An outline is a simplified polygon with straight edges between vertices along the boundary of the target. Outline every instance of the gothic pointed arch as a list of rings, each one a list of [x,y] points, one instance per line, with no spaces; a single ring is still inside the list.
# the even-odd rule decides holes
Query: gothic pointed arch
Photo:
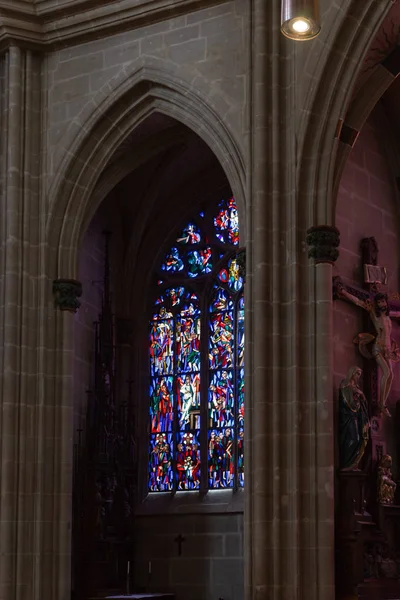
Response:
[[[97,108],[88,112],[85,124],[71,123],[69,135],[73,140],[55,178],[49,194],[50,207],[47,228],[50,247],[57,253],[52,256],[54,263],[50,267],[53,272],[75,273],[79,243],[86,226],[96,211],[101,200],[92,194],[96,184],[115,153],[133,131],[151,115],[157,113],[169,116],[196,132],[213,152],[224,170],[237,200],[241,221],[245,223],[245,168],[241,152],[230,131],[210,105],[200,94],[196,94],[178,78],[151,66],[141,66],[135,72],[119,81],[106,97],[102,91]]]

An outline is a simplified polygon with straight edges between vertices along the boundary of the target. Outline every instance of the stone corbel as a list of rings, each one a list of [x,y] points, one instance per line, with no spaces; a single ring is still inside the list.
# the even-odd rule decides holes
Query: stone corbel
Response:
[[[333,265],[339,256],[339,252],[338,248],[340,244],[340,233],[337,227],[326,225],[325,225],[311,227],[307,232],[306,242],[309,248],[308,253],[309,258],[313,258],[316,264],[324,263],[328,263]]]
[[[76,312],[80,306],[81,302],[77,299],[82,295],[82,285],[79,281],[71,279],[58,279],[53,281],[53,292],[55,300],[55,306],[62,311]]]

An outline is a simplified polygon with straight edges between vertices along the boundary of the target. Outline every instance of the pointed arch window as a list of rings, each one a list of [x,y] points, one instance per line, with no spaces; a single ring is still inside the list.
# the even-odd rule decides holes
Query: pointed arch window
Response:
[[[222,201],[210,212],[201,212],[177,232],[174,243],[161,261],[157,280],[158,292],[149,328],[149,400],[150,434],[148,472],[148,492],[170,492],[188,490],[237,489],[244,486],[244,300],[238,216],[234,198]]]

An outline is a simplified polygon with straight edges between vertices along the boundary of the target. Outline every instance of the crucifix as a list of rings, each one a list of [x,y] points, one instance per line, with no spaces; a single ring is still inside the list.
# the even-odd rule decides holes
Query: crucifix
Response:
[[[381,376],[379,390],[373,383],[377,379],[376,372],[371,372],[370,383],[371,397],[375,400],[379,413],[391,417],[387,404],[393,381],[393,363],[400,361],[400,349],[395,341],[391,336],[393,319],[400,319],[400,307],[394,306],[392,301],[389,305],[388,295],[380,291],[382,286],[387,284],[387,277],[386,268],[377,266],[378,248],[375,238],[364,238],[361,243],[365,289],[360,289],[354,286],[345,286],[338,277],[334,277],[334,297],[344,299],[363,309],[369,317],[369,325],[372,325],[372,332],[358,334],[353,342],[357,344],[360,352],[365,358],[374,359],[376,365],[380,370]],[[390,300],[399,299],[398,294],[393,296]]]
[[[180,534],[173,540],[178,543],[178,556],[181,556],[182,554],[182,544],[185,540],[185,538]]]

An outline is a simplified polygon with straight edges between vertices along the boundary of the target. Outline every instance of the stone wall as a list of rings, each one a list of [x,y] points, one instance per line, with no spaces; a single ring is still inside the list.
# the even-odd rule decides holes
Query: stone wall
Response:
[[[179,81],[199,95],[203,96],[216,111],[244,150],[245,139],[242,134],[248,129],[246,103],[249,54],[245,50],[247,3],[242,0],[236,0],[120,34],[55,52],[48,55],[45,65],[45,75],[47,91],[46,141],[47,151],[47,174],[51,186],[51,180],[73,139],[69,127],[71,120],[83,127],[88,118],[94,114],[103,100],[113,95],[121,84],[141,69],[153,70],[172,80]]]
[[[191,515],[170,515],[147,517],[139,517],[135,519],[135,533],[137,540],[134,574],[135,587],[142,590],[175,592],[177,600],[243,600],[243,515],[237,514],[193,514]],[[180,556],[177,538],[180,534],[183,538]]]

